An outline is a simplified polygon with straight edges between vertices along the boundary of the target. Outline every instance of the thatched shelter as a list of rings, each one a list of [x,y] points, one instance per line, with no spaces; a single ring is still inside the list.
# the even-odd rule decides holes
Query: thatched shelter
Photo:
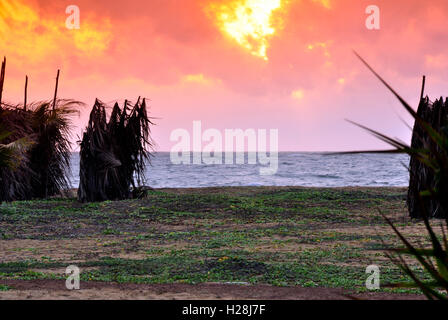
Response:
[[[27,95],[28,77],[26,77],[24,105],[9,105],[0,100],[0,129],[6,132],[1,142],[4,152],[8,154],[6,146],[14,147],[13,149],[18,151],[17,147],[21,146],[20,160],[17,165],[11,166],[4,165],[0,167],[0,201],[8,201],[38,198],[44,198],[62,193],[69,188],[68,175],[69,171],[71,146],[69,129],[71,124],[70,117],[79,112],[78,108],[82,103],[72,100],[57,99],[57,92],[59,77],[59,70],[53,100],[33,103],[27,106]],[[0,76],[0,98],[3,91],[3,85],[5,77],[6,58],[2,64]]]
[[[126,100],[122,111],[117,102],[113,108],[108,122],[106,112],[106,105],[97,99],[91,112],[89,122],[80,144],[80,184],[78,190],[78,199],[83,202],[125,199],[130,198],[132,194],[132,190],[143,183],[145,179],[144,171],[151,154],[153,144],[150,134],[150,126],[153,124],[147,114],[146,101],[139,98],[134,107]]]
[[[411,158],[409,167],[410,173],[410,180],[408,192],[407,203],[411,218],[422,218],[423,211],[424,212],[435,218],[448,218],[448,185],[446,168],[444,162],[447,159],[446,148],[441,148],[441,144],[434,141],[420,123],[416,121],[413,130],[411,148],[415,150],[426,150],[427,156],[438,165],[432,166],[424,162],[419,157],[419,153],[411,154]],[[417,115],[428,124],[445,139],[448,137],[448,99],[441,98],[432,102],[426,97],[422,97],[417,111]],[[421,194],[425,190],[427,194],[422,197]],[[428,195],[428,190],[432,191]]]
[[[424,75],[418,109],[417,112],[356,52],[354,53],[361,61],[389,90],[400,102],[403,107],[412,117],[415,121],[411,145],[410,146],[398,139],[392,138],[377,131],[356,123],[351,122],[366,130],[379,139],[394,147],[392,150],[370,151],[370,152],[393,153],[404,153],[410,155],[410,182],[408,191],[407,202],[409,213],[412,218],[423,218],[425,222],[430,218],[439,218],[448,219],[448,103],[448,99],[441,98],[433,102],[424,96],[426,78]]]
[[[25,139],[29,142],[26,154],[26,159],[14,172],[6,174],[8,168],[2,168],[3,173],[1,183],[5,189],[0,193],[0,200],[19,200],[35,198],[43,198],[60,194],[69,188],[68,173],[69,175],[71,146],[69,129],[71,124],[70,119],[72,115],[78,112],[76,108],[80,103],[75,101],[67,100],[57,100],[55,110],[52,110],[52,103],[47,101],[32,104],[26,112],[22,106],[3,106],[0,110],[0,127],[9,133],[2,143],[7,144],[20,139]],[[21,185],[22,192],[18,193],[12,191],[14,185]]]

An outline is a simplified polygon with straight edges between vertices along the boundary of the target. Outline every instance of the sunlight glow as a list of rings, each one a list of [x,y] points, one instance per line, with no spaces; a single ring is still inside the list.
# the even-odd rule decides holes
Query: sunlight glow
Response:
[[[215,15],[217,23],[221,31],[229,36],[233,39],[240,45],[249,51],[253,55],[268,60],[267,54],[268,42],[269,37],[275,34],[276,30],[272,20],[272,16],[274,11],[280,8],[282,4],[282,0],[238,0],[228,4],[218,5],[212,5],[211,8]]]
[[[302,100],[304,97],[304,91],[301,89],[293,91],[291,95],[293,99],[298,100]]]

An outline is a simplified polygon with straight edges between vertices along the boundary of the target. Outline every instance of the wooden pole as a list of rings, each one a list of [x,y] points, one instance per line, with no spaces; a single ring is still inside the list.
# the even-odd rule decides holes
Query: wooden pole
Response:
[[[0,75],[0,107],[1,109],[2,98],[3,88],[5,76],[6,61],[6,57],[4,57],[4,61],[3,59]]]
[[[25,86],[24,95],[24,109],[26,112],[27,108],[27,94],[28,80],[28,76],[26,76]]]
[[[422,82],[422,86],[420,100],[422,100],[424,95],[425,85],[426,80],[426,76],[424,74]]]
[[[55,110],[56,104],[57,94],[58,88],[58,84],[59,80],[60,70],[58,69],[56,80],[55,93],[54,92],[53,107],[53,111]]]

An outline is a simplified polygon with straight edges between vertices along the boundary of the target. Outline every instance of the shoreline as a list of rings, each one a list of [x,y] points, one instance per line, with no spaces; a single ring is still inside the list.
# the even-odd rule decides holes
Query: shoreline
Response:
[[[343,190],[352,191],[356,190],[361,191],[363,190],[368,191],[392,191],[407,192],[408,187],[392,186],[355,186],[333,187],[319,187],[297,186],[206,186],[208,187],[162,188],[154,188],[150,187],[152,191],[156,191],[172,193],[178,193],[180,194],[193,192],[204,193],[222,193],[220,192],[229,193],[247,192],[268,191],[276,191],[313,190],[330,190],[339,191]],[[72,188],[65,191],[62,197],[77,198],[77,188]],[[118,199],[113,201],[119,201]]]

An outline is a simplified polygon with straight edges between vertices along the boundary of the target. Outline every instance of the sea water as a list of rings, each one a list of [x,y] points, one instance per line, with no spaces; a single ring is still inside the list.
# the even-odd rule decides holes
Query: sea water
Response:
[[[224,165],[217,165],[173,164],[170,160],[170,154],[166,152],[159,152],[154,154],[146,170],[146,185],[156,188],[182,188],[228,186],[297,186],[320,187],[367,186],[407,186],[409,181],[409,173],[407,169],[409,162],[409,156],[401,154],[372,154],[368,153],[354,154],[339,154],[288,152],[279,152],[278,169],[275,175],[263,176],[259,174],[259,165],[240,164]],[[71,159],[71,184],[74,189],[79,186],[79,153],[73,153]]]

